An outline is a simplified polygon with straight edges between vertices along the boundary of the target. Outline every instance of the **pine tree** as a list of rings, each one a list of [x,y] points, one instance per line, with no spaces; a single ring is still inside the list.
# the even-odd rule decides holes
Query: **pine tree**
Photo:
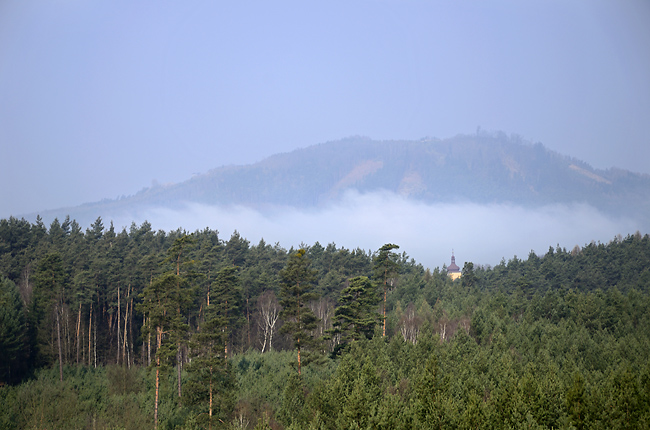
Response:
[[[178,382],[178,390],[179,402],[181,395],[179,354],[181,344],[185,338],[189,327],[185,322],[184,313],[193,300],[193,290],[190,285],[191,277],[181,271],[184,264],[183,256],[185,249],[193,243],[192,239],[186,235],[177,239],[169,250],[167,259],[164,261],[173,263],[172,270],[168,271],[157,277],[145,288],[140,296],[142,302],[139,307],[139,311],[147,317],[147,325],[143,327],[143,334],[147,335],[151,333],[155,334],[156,344],[155,364],[156,370],[154,414],[154,424],[156,429],[158,424],[158,409],[160,372],[172,363],[172,358],[176,357],[179,375]]]
[[[216,293],[210,305],[206,305],[204,321],[193,336],[190,344],[193,353],[193,357],[188,369],[190,380],[186,389],[189,402],[198,406],[198,423],[206,423],[210,430],[215,420],[224,421],[233,404],[234,378],[227,359],[228,326],[232,327],[233,316],[236,312],[238,300],[238,280],[235,267],[227,267],[218,272],[214,284]]]
[[[376,281],[383,285],[383,321],[382,336],[386,337],[386,305],[388,283],[390,279],[392,286],[392,280],[397,273],[398,270],[397,257],[392,251],[394,249],[399,249],[398,245],[388,243],[382,246],[379,250],[377,254],[373,259],[374,276]]]
[[[222,328],[225,337],[223,345],[225,353],[225,357],[228,358],[228,345],[230,341],[232,331],[241,324],[244,318],[241,313],[242,303],[242,295],[238,271],[237,267],[230,266],[221,269],[216,275],[212,288],[213,294],[212,304],[217,314],[223,318],[224,324]]]
[[[314,345],[314,340],[310,332],[317,327],[317,318],[307,304],[310,301],[317,299],[317,295],[311,292],[316,273],[310,266],[310,261],[306,254],[305,249],[301,249],[291,255],[286,265],[280,272],[281,283],[280,302],[283,309],[280,315],[284,322],[280,333],[286,333],[291,335],[297,352],[297,364],[298,374],[301,374],[301,364],[303,348]]]
[[[380,299],[377,293],[376,286],[366,276],[359,276],[349,280],[349,285],[340,292],[339,305],[335,310],[333,335],[340,335],[340,344],[337,350],[343,348],[352,341],[364,338],[370,339],[380,318],[376,311],[376,307]]]
[[[40,360],[43,364],[53,361],[52,359],[57,352],[60,372],[60,380],[63,381],[63,354],[61,342],[61,314],[66,303],[64,291],[67,278],[60,253],[48,253],[39,264],[35,278],[36,282],[36,287],[32,304],[33,310],[31,314],[38,331],[39,344],[38,344]],[[56,339],[57,346],[52,345],[47,339]]]
[[[27,360],[25,348],[26,334],[26,327],[23,306],[18,290],[14,283],[8,279],[4,278],[0,280],[0,330],[0,382],[2,383],[18,381],[26,369],[26,364]]]

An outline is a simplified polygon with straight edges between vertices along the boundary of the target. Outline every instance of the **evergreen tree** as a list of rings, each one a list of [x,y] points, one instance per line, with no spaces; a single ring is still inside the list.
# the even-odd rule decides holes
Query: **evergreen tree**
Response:
[[[146,316],[148,323],[143,328],[143,334],[155,333],[156,347],[155,364],[156,368],[154,418],[154,426],[158,427],[158,411],[160,371],[165,369],[175,356],[178,373],[178,391],[179,403],[181,398],[180,359],[180,347],[186,336],[189,327],[185,322],[185,317],[184,313],[192,302],[193,290],[190,284],[191,276],[181,270],[185,265],[184,255],[188,247],[192,245],[193,239],[187,235],[176,239],[168,251],[165,262],[172,263],[172,269],[155,278],[151,284],[145,288],[140,296],[142,302],[138,310]]]
[[[227,357],[228,328],[237,302],[236,296],[238,280],[236,274],[236,268],[227,267],[218,272],[215,282],[215,292],[220,291],[225,295],[215,294],[215,299],[206,307],[204,321],[193,336],[190,343],[193,353],[193,357],[188,369],[190,380],[187,389],[190,404],[198,405],[197,423],[205,423],[210,430],[215,420],[224,421],[231,410],[233,402],[234,378]]]
[[[61,314],[65,305],[65,298],[64,289],[67,278],[62,259],[60,253],[49,253],[40,261],[36,275],[36,288],[34,294],[32,317],[38,332],[38,352],[40,364],[48,364],[54,361],[55,353],[58,357],[61,381],[63,377],[63,353],[61,341]],[[56,338],[56,346],[53,344]]]
[[[349,280],[349,285],[340,292],[339,305],[335,310],[333,334],[340,336],[340,344],[334,352],[338,352],[352,341],[364,338],[370,339],[380,318],[376,311],[376,307],[380,300],[376,290],[376,284],[373,284],[366,276],[359,276]]]
[[[26,370],[28,360],[26,352],[26,328],[25,317],[23,311],[23,305],[19,295],[18,290],[14,283],[8,279],[2,278],[0,282],[0,330],[0,382],[5,383],[11,383],[19,381]]]
[[[221,329],[224,333],[224,341],[223,345],[226,359],[228,357],[228,345],[230,341],[232,332],[239,326],[243,320],[241,312],[242,302],[242,295],[238,271],[238,267],[229,266],[221,269],[216,275],[212,288],[214,298],[211,304],[211,308],[222,318],[223,322]]]
[[[314,340],[310,332],[317,327],[317,319],[312,310],[307,306],[308,302],[317,299],[317,295],[311,292],[312,286],[315,279],[316,271],[310,268],[310,262],[303,248],[291,255],[287,264],[280,272],[281,285],[280,296],[280,303],[283,309],[280,315],[284,322],[280,333],[290,334],[297,352],[297,364],[298,374],[301,374],[301,353],[304,347],[313,346]]]
[[[388,243],[382,246],[373,259],[374,276],[376,281],[383,286],[383,321],[382,336],[386,337],[386,311],[387,291],[389,279],[392,287],[392,281],[396,275],[398,270],[397,255],[391,251],[394,249],[399,249],[398,245]]]

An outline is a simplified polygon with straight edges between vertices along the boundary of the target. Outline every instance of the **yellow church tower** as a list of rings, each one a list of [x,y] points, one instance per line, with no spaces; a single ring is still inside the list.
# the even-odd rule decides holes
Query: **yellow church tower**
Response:
[[[455,257],[452,249],[451,263],[447,268],[447,275],[453,280],[455,280],[461,277],[461,272],[460,268],[456,265],[455,261]]]

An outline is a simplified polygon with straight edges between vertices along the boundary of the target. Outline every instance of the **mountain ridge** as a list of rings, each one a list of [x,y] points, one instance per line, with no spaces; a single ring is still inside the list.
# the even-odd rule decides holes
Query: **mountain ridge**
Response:
[[[503,133],[460,135],[446,139],[426,138],[415,141],[405,140],[378,141],[358,136],[318,144],[270,156],[254,164],[222,166],[179,183],[146,188],[131,196],[41,213],[48,218],[61,217],[66,210],[85,219],[93,212],[98,214],[156,207],[176,208],[188,203],[227,206],[239,205],[259,210],[276,206],[288,206],[300,208],[316,208],[330,205],[351,189],[364,193],[386,191],[429,204],[471,202],[481,204],[510,204],[533,207],[555,204],[587,204],[613,216],[642,217],[644,227],[650,226],[650,218],[644,214],[650,212],[650,176],[615,168],[595,169],[583,161],[549,150],[541,144],[528,142],[517,136],[508,136]]]

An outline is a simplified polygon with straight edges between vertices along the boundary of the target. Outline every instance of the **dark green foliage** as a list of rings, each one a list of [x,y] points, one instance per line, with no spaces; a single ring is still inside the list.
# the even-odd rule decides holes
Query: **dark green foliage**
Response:
[[[383,307],[382,311],[383,324],[382,335],[386,337],[387,294],[389,287],[393,287],[394,281],[398,271],[399,266],[397,260],[397,255],[392,251],[399,248],[399,246],[394,244],[384,244],[373,258],[373,266],[374,278],[377,283],[383,287]]]
[[[0,383],[14,383],[19,381],[26,372],[29,358],[28,354],[27,343],[28,336],[23,306],[18,290],[13,282],[5,278],[0,280]]]
[[[61,321],[62,313],[67,309],[67,301],[65,291],[67,276],[61,256],[58,252],[53,252],[46,255],[39,264],[35,277],[35,287],[33,293],[31,318],[34,326],[38,330],[36,358],[37,365],[45,365],[54,363],[62,355],[61,334]]]
[[[293,373],[289,377],[285,387],[278,415],[279,421],[288,427],[293,425],[303,429],[306,423],[305,409],[304,411],[306,393],[306,389],[301,375]]]
[[[216,274],[211,291],[213,296],[210,306],[206,308],[206,313],[214,313],[213,319],[220,319],[222,325],[218,328],[223,331],[225,336],[225,342],[221,345],[226,346],[232,333],[244,323],[245,319],[242,312],[243,299],[238,272],[238,268],[233,266],[223,268]]]
[[[349,285],[341,291],[338,308],[337,306],[334,317],[334,327],[332,334],[340,337],[338,351],[347,345],[352,341],[364,338],[371,338],[374,332],[376,325],[380,322],[380,317],[376,311],[377,305],[380,300],[376,287],[366,276],[361,276],[349,279]]]
[[[324,429],[353,428],[647,428],[650,424],[650,249],[650,238],[639,234],[569,251],[555,246],[544,255],[504,261],[492,268],[466,264],[461,282],[452,282],[441,269],[426,270],[389,244],[373,256],[361,250],[349,250],[317,244],[294,253],[261,241],[253,247],[236,233],[225,243],[214,230],[154,232],[148,223],[119,231],[98,219],[85,233],[74,220],[53,221],[50,226],[13,219],[0,221],[0,307],[0,379],[0,428],[150,428],[154,416],[155,365],[147,369],[150,351],[153,365],[160,356],[159,428],[209,428],[209,386],[213,386],[213,427],[305,428]],[[285,309],[279,322],[289,336],[274,337],[274,351],[259,353],[258,298],[265,292],[280,294]],[[330,327],[346,346],[336,360],[325,359],[328,347],[313,341]],[[386,337],[376,335],[377,290],[386,285]],[[297,375],[292,365],[299,344],[304,362],[307,350],[326,353]],[[182,403],[178,398],[179,374],[183,387]],[[324,318],[318,326],[312,307]],[[367,281],[375,268],[374,284]]]
[[[227,420],[233,408],[234,400],[234,378],[230,363],[226,360],[228,337],[234,323],[237,319],[237,312],[241,302],[241,293],[239,289],[239,280],[237,276],[237,267],[225,267],[216,274],[213,291],[215,295],[210,305],[206,306],[203,323],[198,327],[190,343],[192,354],[192,360],[187,368],[189,380],[185,390],[188,405],[192,405],[196,423],[212,428],[214,424]]]
[[[580,373],[576,373],[572,384],[569,388],[566,394],[566,398],[568,414],[572,424],[576,429],[581,430],[584,428],[588,409],[587,401],[584,384],[584,379]]]
[[[308,356],[302,351],[314,346],[315,340],[310,331],[315,329],[317,325],[317,319],[312,310],[307,306],[308,302],[317,299],[317,295],[311,292],[317,271],[310,268],[311,263],[304,249],[300,249],[290,256],[286,266],[280,272],[281,283],[280,298],[280,304],[283,308],[279,316],[285,321],[281,329],[281,333],[289,334],[297,351],[297,365],[298,373],[301,373],[302,360],[308,361]]]

